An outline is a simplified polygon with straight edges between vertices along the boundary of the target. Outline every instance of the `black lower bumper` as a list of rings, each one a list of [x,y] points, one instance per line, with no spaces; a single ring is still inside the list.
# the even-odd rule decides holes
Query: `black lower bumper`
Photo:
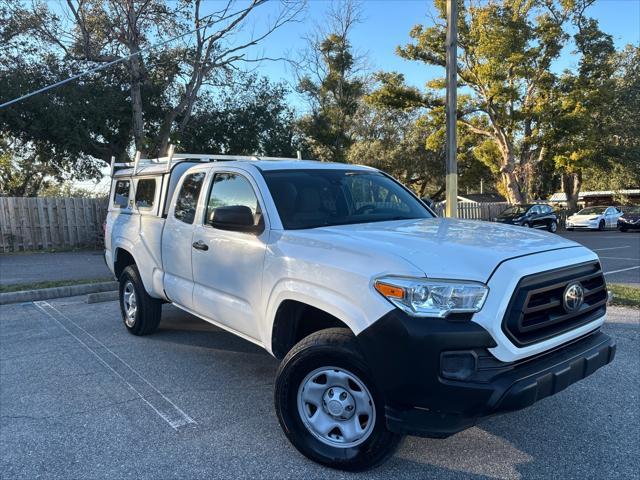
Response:
[[[474,425],[481,418],[499,413],[521,409],[558,392],[586,377],[613,360],[616,347],[613,339],[598,330],[544,354],[513,363],[498,362],[486,349],[496,345],[488,334],[481,326],[471,322],[452,322],[440,319],[422,319],[410,318],[399,312],[391,312],[359,335],[362,350],[371,366],[372,372],[385,397],[387,426],[390,430],[405,434],[434,437],[446,437]],[[441,377],[440,353],[458,350],[473,351],[478,360],[476,372],[466,381],[452,380]]]

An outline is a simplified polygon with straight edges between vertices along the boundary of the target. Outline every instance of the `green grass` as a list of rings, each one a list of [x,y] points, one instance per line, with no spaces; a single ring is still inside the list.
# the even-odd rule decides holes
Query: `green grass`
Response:
[[[613,294],[613,299],[611,303],[614,305],[625,306],[640,307],[640,288],[626,285],[616,284],[608,284],[608,288]]]
[[[0,285],[0,293],[14,292],[18,291],[40,289],[58,287],[74,285],[100,283],[102,282],[113,281],[113,277],[101,277],[99,278],[72,280],[49,281],[28,283],[18,284]]]

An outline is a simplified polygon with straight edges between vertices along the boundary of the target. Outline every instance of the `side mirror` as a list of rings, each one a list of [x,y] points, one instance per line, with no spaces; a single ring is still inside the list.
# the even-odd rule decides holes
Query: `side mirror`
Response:
[[[254,215],[249,207],[241,205],[233,205],[216,208],[211,214],[209,220],[209,224],[213,227],[218,229],[251,233],[261,233],[264,227],[262,221],[257,225],[254,224]]]

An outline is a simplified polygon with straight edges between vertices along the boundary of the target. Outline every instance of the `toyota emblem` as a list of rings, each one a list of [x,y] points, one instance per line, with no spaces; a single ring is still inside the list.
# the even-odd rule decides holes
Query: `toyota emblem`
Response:
[[[563,305],[565,310],[569,313],[577,311],[582,306],[584,299],[584,289],[581,284],[576,282],[568,285],[565,290],[563,296]]]

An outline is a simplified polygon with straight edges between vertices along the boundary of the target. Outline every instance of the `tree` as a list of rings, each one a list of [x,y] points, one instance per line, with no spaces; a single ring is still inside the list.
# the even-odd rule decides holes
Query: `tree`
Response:
[[[459,96],[458,121],[461,130],[480,136],[487,142],[483,144],[484,161],[489,164],[497,163],[502,182],[502,188],[511,202],[520,203],[527,197],[527,177],[532,175],[531,165],[540,161],[545,155],[540,124],[545,115],[550,90],[556,80],[549,69],[569,37],[563,28],[572,14],[575,2],[554,3],[546,0],[523,2],[519,0],[502,0],[497,2],[460,4],[458,26],[459,58],[458,65],[459,87],[464,94]],[[445,67],[446,6],[444,0],[437,0],[438,17],[430,27],[416,25],[410,33],[413,42],[396,50],[401,57],[422,62],[431,66]],[[422,107],[432,108],[444,105],[442,94],[444,79],[429,82],[427,92],[422,93],[397,83],[387,82],[379,96],[403,108]]]
[[[75,168],[67,162],[64,154],[52,153],[47,145],[41,144],[33,144],[25,145],[17,139],[9,140],[4,138],[0,140],[0,195],[21,197],[26,196],[37,196],[42,190],[64,182],[68,180],[81,179],[87,176],[97,176],[99,166],[97,161],[91,161],[83,162],[81,170]]]
[[[589,172],[592,184],[599,183],[602,187],[604,182],[593,182],[598,176],[608,179],[606,190],[616,184],[621,185],[640,177],[640,151],[638,147],[640,94],[636,91],[640,85],[637,48],[630,47],[620,55],[615,50],[612,37],[600,30],[596,20],[580,16],[577,21],[578,33],[574,36],[580,59],[577,73],[565,72],[560,81],[554,104],[553,122],[549,128],[550,149],[561,177],[563,190],[567,196],[568,210],[575,211],[585,172]]]
[[[299,78],[298,89],[309,101],[311,112],[300,119],[299,127],[309,144],[312,156],[322,160],[344,162],[352,142],[350,130],[361,98],[365,91],[358,57],[354,54],[349,38],[353,28],[361,20],[357,4],[351,1],[339,4],[334,3],[329,13],[329,31],[320,29],[308,40],[309,46],[303,61],[304,71]]]
[[[209,15],[201,15],[202,0],[193,0],[172,4],[157,0],[100,1],[96,0],[68,0],[54,12],[46,3],[37,1],[29,8],[11,0],[4,0],[3,12],[10,20],[2,31],[3,45],[2,52],[10,62],[25,55],[33,56],[45,45],[58,62],[73,62],[78,69],[109,63],[125,55],[133,55],[126,61],[127,87],[130,103],[131,131],[136,149],[144,153],[165,153],[171,136],[185,131],[200,91],[207,84],[224,82],[240,63],[258,61],[266,57],[248,57],[248,50],[298,15],[304,4],[294,0],[281,0],[279,11],[262,31],[245,38],[238,34],[267,0],[251,0],[241,5],[229,0]],[[182,35],[181,40],[148,51],[151,46]],[[150,92],[154,103],[147,101]],[[193,45],[188,41],[194,37]]]
[[[260,79],[255,76],[250,76],[239,85],[224,89],[216,95],[206,94],[194,105],[193,119],[179,138],[179,149],[186,151],[206,151],[235,154],[295,157],[298,146],[294,135],[295,125],[294,111],[286,104],[287,88],[281,84],[272,84],[264,78]]]
[[[354,142],[349,152],[348,161],[354,163],[365,163],[381,169],[400,179],[403,183],[414,189],[419,196],[427,196],[435,200],[441,200],[445,190],[445,139],[444,106],[431,109],[421,108],[402,109],[403,103],[398,105],[393,102],[399,98],[387,88],[375,90],[365,97],[365,101],[356,118],[356,127],[354,131]],[[459,187],[474,189],[479,187],[481,179],[490,182],[493,175],[490,169],[476,158],[476,147],[482,140],[472,134],[460,135],[458,146],[459,174]],[[383,73],[375,76],[388,87],[393,81],[398,85],[403,85],[403,77],[398,74]],[[403,102],[408,100],[405,94]]]

